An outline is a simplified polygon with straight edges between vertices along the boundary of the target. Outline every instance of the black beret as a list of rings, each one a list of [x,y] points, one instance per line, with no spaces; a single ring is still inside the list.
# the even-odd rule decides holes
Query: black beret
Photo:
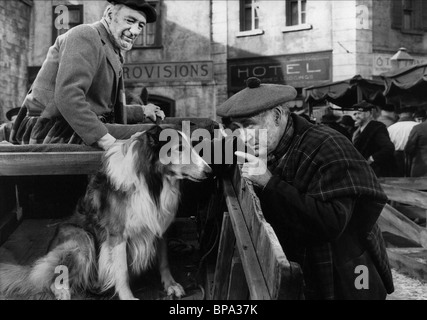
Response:
[[[363,111],[361,112],[370,111],[373,109],[376,109],[376,106],[364,100],[360,102],[353,105],[352,108],[357,111]]]
[[[297,95],[296,89],[288,85],[266,84],[262,84],[258,78],[253,77],[246,80],[247,87],[234,95],[217,108],[217,115],[221,117],[241,117],[253,115],[273,108],[285,102],[294,100]]]
[[[140,11],[144,13],[146,17],[147,23],[151,23],[156,21],[157,17],[157,14],[155,9],[144,0],[106,0],[109,2],[113,4],[122,4],[128,7],[137,11]]]

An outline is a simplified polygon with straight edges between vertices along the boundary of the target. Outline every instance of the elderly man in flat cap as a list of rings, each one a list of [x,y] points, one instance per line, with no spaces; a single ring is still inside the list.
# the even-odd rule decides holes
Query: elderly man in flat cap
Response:
[[[125,139],[141,129],[143,125],[123,126],[112,123],[123,123],[124,117],[123,102],[123,82],[122,75],[123,53],[131,49],[135,40],[148,23],[156,22],[157,17],[155,9],[143,0],[107,0],[112,4],[108,5],[101,20],[93,24],[76,26],[56,39],[55,43],[49,50],[47,57],[24,102],[12,133],[11,142],[24,144],[51,143],[82,143],[97,146],[106,150],[118,139]],[[131,106],[125,110],[130,122],[142,121],[145,116],[155,121],[157,115],[164,119],[164,114],[157,105],[149,104],[144,106]]]
[[[355,147],[368,162],[375,173],[377,177],[395,176],[397,173],[397,168],[394,155],[394,145],[390,138],[386,125],[381,122],[374,120],[373,113],[376,106],[366,101],[362,101],[352,106],[355,111],[355,125],[357,128],[353,135],[352,140]]]
[[[304,294],[306,299],[383,299],[394,290],[393,283],[383,238],[376,222],[387,200],[372,170],[348,139],[331,128],[312,124],[297,115],[290,113],[287,102],[295,99],[297,92],[293,87],[285,85],[262,84],[255,77],[247,80],[248,87],[234,95],[218,108],[217,113],[229,127],[240,128],[242,138],[256,151],[254,156],[237,151],[236,155],[241,159],[245,158],[247,162],[242,165],[243,176],[251,181],[257,190],[265,217],[274,229],[289,260],[299,263],[303,271],[305,285]],[[259,130],[267,130],[266,148],[260,145],[254,134],[245,134]],[[266,171],[253,170],[264,166]],[[260,153],[266,153],[267,157],[262,157]]]

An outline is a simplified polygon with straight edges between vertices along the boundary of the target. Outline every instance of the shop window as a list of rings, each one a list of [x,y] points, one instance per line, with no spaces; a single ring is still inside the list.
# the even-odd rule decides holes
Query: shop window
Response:
[[[148,1],[149,4],[154,7],[157,13],[157,18],[156,22],[152,23],[148,23],[143,30],[136,40],[133,47],[136,48],[144,48],[161,47],[161,30],[160,25],[161,27],[160,20],[161,22],[160,16],[161,12],[160,7],[160,1],[158,0],[156,1]]]
[[[83,24],[83,5],[57,5],[52,7],[53,15],[53,25],[52,42],[55,42],[56,38],[61,35],[65,33],[72,28],[78,25]]]
[[[306,24],[306,5],[307,1],[305,0],[288,0],[286,4],[286,25],[289,26],[294,26]]]
[[[392,28],[399,30],[404,33],[408,33],[421,34],[427,31],[427,2],[423,0],[395,0],[390,2],[391,4],[391,20]]]

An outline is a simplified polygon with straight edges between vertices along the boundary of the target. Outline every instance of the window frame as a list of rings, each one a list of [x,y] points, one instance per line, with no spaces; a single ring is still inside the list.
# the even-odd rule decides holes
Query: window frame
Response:
[[[293,27],[301,25],[306,25],[307,23],[307,1],[305,0],[287,0],[286,5],[286,26],[289,27]],[[293,20],[293,16],[291,8],[293,3],[297,3],[297,18],[298,22],[296,24],[292,24]],[[302,11],[302,3],[305,2],[305,9],[306,10]],[[304,22],[302,21],[302,17],[303,13],[305,15]]]
[[[68,31],[74,27],[80,25],[84,23],[84,6],[83,4],[73,5],[67,4],[63,4],[63,5],[67,7],[69,11],[74,10],[79,11],[80,17],[80,21],[76,23],[73,23],[69,22],[69,29],[67,29],[64,33]],[[55,42],[58,36],[62,35],[63,33],[60,34],[60,30],[56,29],[55,25],[55,21],[57,17],[55,10],[57,6],[61,5],[62,4],[58,4],[52,6],[52,43],[56,43]]]
[[[307,0],[291,0],[286,0],[286,26],[282,28],[282,33],[289,32],[309,30],[313,29],[312,28],[312,24],[307,23]],[[292,3],[297,3],[298,10],[297,11],[297,17],[298,23],[296,24],[292,24],[293,19],[292,10]],[[302,11],[302,5],[303,1],[305,2],[305,9],[306,10]],[[304,14],[304,22],[302,18],[302,17]]]
[[[423,35],[427,30],[427,2],[423,2],[426,0],[413,0],[409,1],[405,0],[401,0],[399,1],[395,0],[391,2],[391,6],[390,10],[391,16],[391,28],[398,30],[403,33],[406,34]],[[410,12],[409,19],[409,27],[405,22],[405,14]]]
[[[246,4],[246,0],[240,0],[240,32],[245,32],[259,30],[259,14],[258,17],[256,11],[259,10],[259,0],[250,0],[251,2]],[[250,29],[245,28],[247,27],[246,11],[249,7],[251,11]],[[258,5],[258,9],[256,8]]]
[[[260,2],[259,0],[251,0],[251,4],[247,4],[245,0],[239,0],[239,31],[236,36],[239,37],[243,37],[261,35],[265,32],[260,28],[260,16],[258,11],[258,16],[256,16],[256,10],[259,10],[259,6]],[[250,24],[252,29],[245,30],[246,26],[246,19],[245,10],[250,7],[251,9],[251,20]],[[256,6],[253,5],[256,4]]]

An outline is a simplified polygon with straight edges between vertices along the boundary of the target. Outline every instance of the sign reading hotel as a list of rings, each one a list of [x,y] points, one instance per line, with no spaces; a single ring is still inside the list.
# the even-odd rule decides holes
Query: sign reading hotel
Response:
[[[200,61],[202,62],[156,63],[130,64],[125,64],[123,69],[124,82],[182,82],[205,81],[209,81],[213,79],[213,61]]]
[[[317,84],[323,81],[331,81],[331,52],[320,53],[297,55],[253,58],[228,60],[229,86],[229,91],[238,91],[245,87],[245,80],[250,77],[259,77],[262,83],[266,83],[287,84],[296,87],[305,87]]]

